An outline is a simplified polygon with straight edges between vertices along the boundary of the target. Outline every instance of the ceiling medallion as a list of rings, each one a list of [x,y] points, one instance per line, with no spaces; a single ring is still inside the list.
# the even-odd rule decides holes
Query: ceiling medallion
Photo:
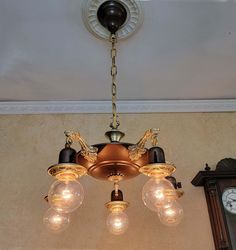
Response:
[[[143,10],[140,2],[132,0],[119,0],[119,1],[125,9],[127,16],[125,21],[119,28],[116,33],[117,38],[120,39],[126,38],[130,36],[136,32],[143,23]],[[82,7],[82,15],[84,23],[87,29],[94,35],[99,38],[106,39],[110,39],[110,32],[99,22],[97,14],[100,7],[107,0],[84,0]]]
[[[74,211],[82,204],[84,197],[83,186],[77,181],[81,176],[89,175],[97,179],[110,181],[114,184],[114,188],[111,194],[111,200],[104,205],[110,212],[107,218],[107,226],[109,231],[116,235],[124,233],[128,227],[129,222],[127,214],[124,211],[129,207],[129,202],[124,201],[122,192],[119,187],[121,181],[138,176],[141,173],[151,178],[148,181],[144,186],[142,192],[142,199],[145,205],[151,210],[157,213],[160,220],[163,224],[170,226],[176,225],[181,221],[183,214],[183,209],[177,200],[184,194],[181,190],[181,184],[171,175],[175,172],[176,168],[173,164],[166,162],[164,152],[162,148],[158,146],[158,136],[159,130],[154,128],[148,129],[137,143],[124,143],[120,141],[126,135],[118,129],[120,124],[117,113],[116,102],[116,78],[117,74],[116,57],[117,53],[116,49],[117,35],[122,28],[127,24],[128,13],[123,1],[107,0],[109,1],[93,1],[100,4],[97,10],[97,19],[110,35],[111,51],[112,107],[112,121],[110,125],[110,130],[104,134],[110,142],[89,145],[79,132],[65,131],[65,147],[60,151],[58,164],[55,164],[48,168],[48,174],[57,179],[50,188],[46,199],[51,207],[46,213],[44,217],[44,222],[47,227],[55,232],[63,231],[69,225],[70,219],[69,214]],[[81,149],[77,152],[72,146],[76,142],[80,144]],[[146,147],[149,142],[152,148],[147,149]]]

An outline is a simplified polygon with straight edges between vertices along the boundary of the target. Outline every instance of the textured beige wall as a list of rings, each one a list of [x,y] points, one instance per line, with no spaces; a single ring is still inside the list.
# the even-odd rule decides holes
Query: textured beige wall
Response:
[[[203,169],[206,162],[213,166],[221,159],[225,157],[236,157],[236,113],[182,113],[178,114],[145,114],[121,115],[121,128],[127,135],[124,141],[136,142],[146,129],[158,126],[161,130],[159,142],[166,152],[167,159],[174,162],[177,167],[176,177],[183,183],[185,194],[181,201],[185,211],[185,218],[177,228],[168,228],[160,224],[156,214],[146,209],[141,200],[141,189],[147,178],[143,176],[124,182],[122,186],[126,198],[131,204],[128,213],[130,220],[130,226],[128,232],[121,236],[113,236],[108,233],[105,226],[106,210],[103,204],[110,199],[111,184],[95,180],[90,177],[80,179],[87,193],[82,207],[73,214],[73,220],[69,229],[61,235],[54,235],[45,230],[42,223],[42,217],[48,205],[42,200],[53,180],[46,172],[47,167],[57,161],[58,152],[64,143],[63,130],[68,129],[78,130],[86,137],[91,144],[104,141],[103,135],[110,120],[109,115],[36,115],[0,116],[0,195],[0,250],[7,250],[51,250],[55,249],[114,250],[122,249],[137,250],[213,250],[214,248],[209,219],[203,189],[194,187],[189,183],[199,170]]]

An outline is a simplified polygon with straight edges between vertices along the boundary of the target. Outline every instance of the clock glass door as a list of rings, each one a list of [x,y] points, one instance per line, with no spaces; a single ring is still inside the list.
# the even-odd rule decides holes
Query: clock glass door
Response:
[[[227,220],[228,229],[230,236],[232,247],[234,249],[236,249],[236,187],[229,187],[225,189],[224,190],[222,194],[222,201],[225,212],[226,222]]]

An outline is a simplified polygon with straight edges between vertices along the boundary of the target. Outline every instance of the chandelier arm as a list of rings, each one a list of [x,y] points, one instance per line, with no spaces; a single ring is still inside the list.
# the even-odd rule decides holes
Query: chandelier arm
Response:
[[[109,126],[113,129],[117,129],[118,128],[120,124],[118,120],[116,102],[117,98],[116,95],[117,91],[116,90],[116,80],[117,72],[116,59],[116,55],[117,53],[116,48],[117,38],[115,34],[111,34],[110,38],[111,46],[112,46],[111,51],[111,55],[112,63],[111,68],[112,86],[111,90],[112,92],[112,122]]]
[[[81,147],[81,155],[87,160],[92,163],[96,162],[97,158],[97,153],[98,149],[95,147],[87,144],[87,143],[83,137],[81,136],[79,132],[65,131],[66,141],[70,142],[71,145],[74,142],[79,142],[79,143]]]
[[[158,134],[160,130],[159,128],[152,128],[151,131],[152,129],[151,133],[151,137],[150,139],[151,141],[152,147],[154,147],[158,145]]]
[[[129,146],[128,151],[129,149],[129,158],[133,161],[138,160],[142,155],[146,153],[147,150],[146,150],[145,146],[148,140],[150,140],[152,144],[152,146],[156,146],[158,143],[157,137],[158,135],[159,129],[154,128],[150,128],[152,129],[147,130],[144,134],[142,138],[136,144]]]

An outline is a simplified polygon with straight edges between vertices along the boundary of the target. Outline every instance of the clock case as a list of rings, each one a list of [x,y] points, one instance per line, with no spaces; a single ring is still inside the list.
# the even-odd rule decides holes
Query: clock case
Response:
[[[191,182],[194,186],[203,186],[204,188],[208,209],[212,230],[215,246],[216,250],[233,250],[230,237],[229,229],[227,223],[226,216],[226,212],[223,206],[222,199],[222,195],[224,190],[229,187],[236,187],[236,159],[229,158],[225,158],[218,162],[214,171],[206,164],[205,171],[200,171],[194,178]],[[234,220],[235,225],[233,225],[235,232],[236,235],[236,224]]]

